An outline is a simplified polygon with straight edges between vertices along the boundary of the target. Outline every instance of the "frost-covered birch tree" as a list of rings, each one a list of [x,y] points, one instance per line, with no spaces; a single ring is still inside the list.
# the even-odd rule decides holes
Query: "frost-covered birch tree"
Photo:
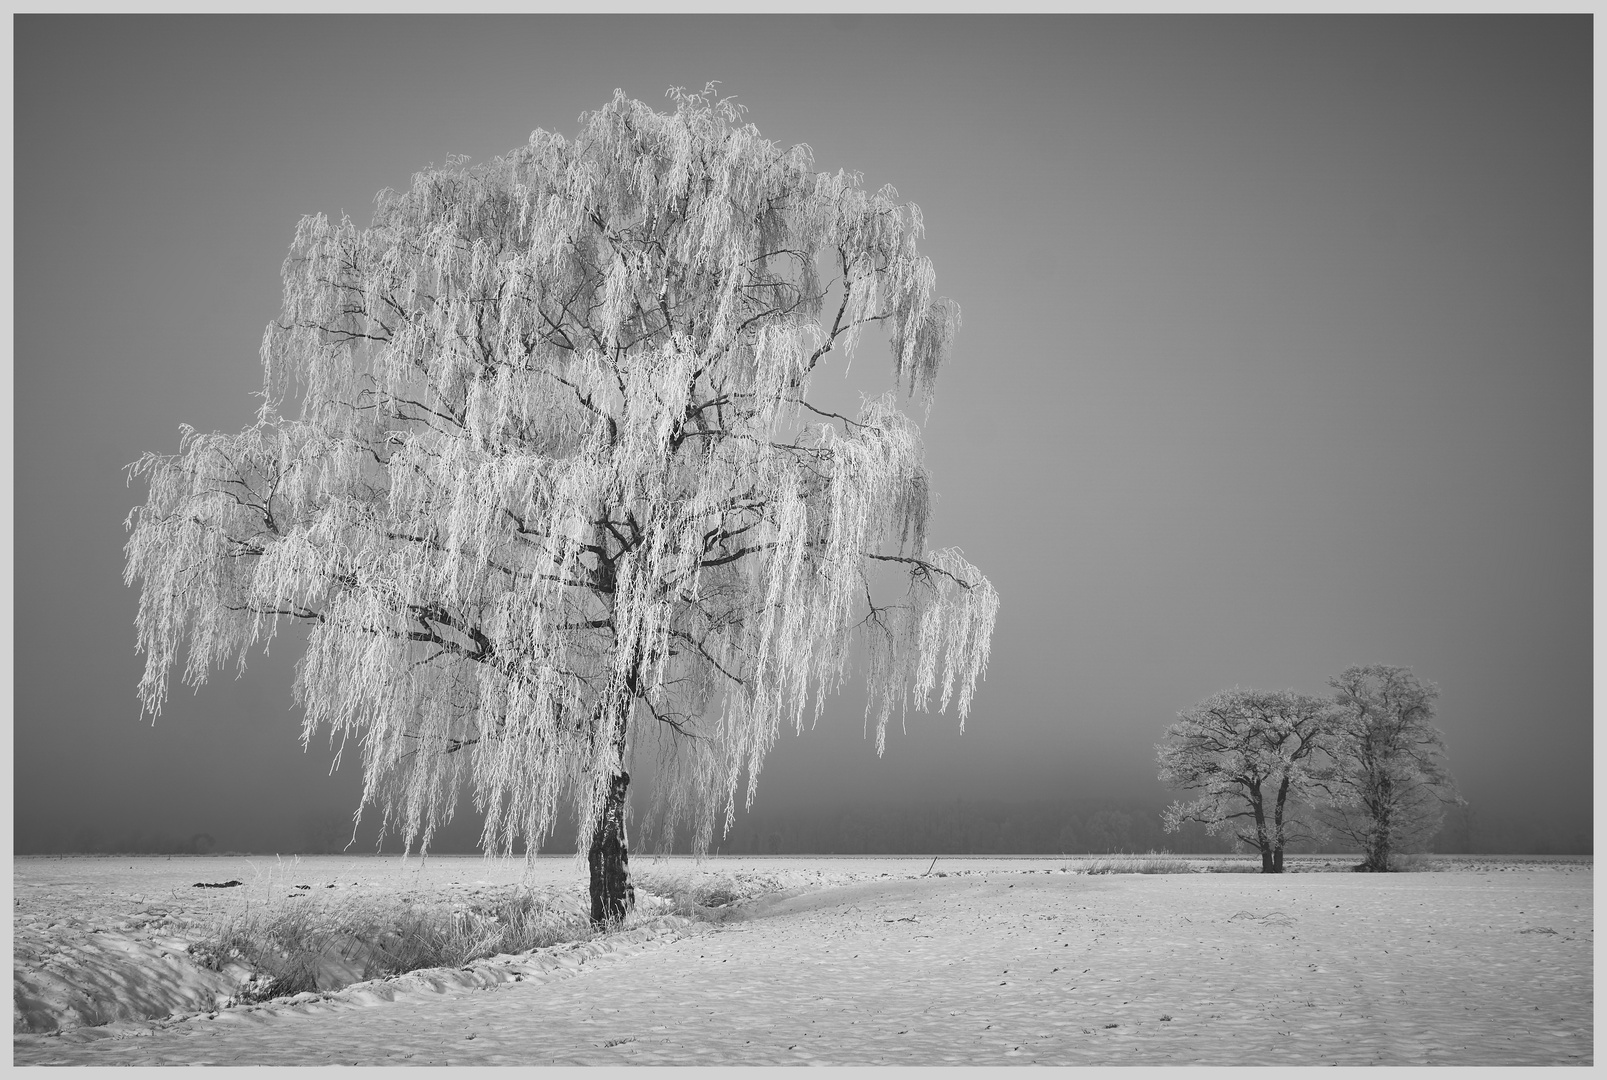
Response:
[[[536,850],[567,800],[579,808],[578,850],[589,855],[593,919],[619,918],[630,901],[626,816],[630,769],[651,754],[657,779],[650,816],[664,845],[683,827],[701,851],[752,797],[764,759],[783,727],[802,730],[846,679],[856,638],[867,655],[868,723],[881,753],[889,721],[910,709],[955,706],[962,726],[986,667],[998,595],[956,548],[926,548],[929,487],[918,426],[898,407],[899,394],[928,407],[960,321],[957,305],[936,295],[918,207],[847,172],[814,172],[810,149],[763,140],[732,100],[678,91],[667,115],[617,93],[571,140],[538,129],[525,146],[478,166],[456,158],[378,196],[372,225],[304,217],[283,267],[283,309],[261,341],[266,380],[257,421],[237,434],[184,431],[177,455],[147,455],[130,468],[150,493],[130,514],[125,580],[138,586],[143,708],[159,713],[175,666],[189,685],[265,646],[288,620],[309,627],[295,682],[304,742],[323,730],[362,749],[363,797],[410,846],[424,849],[466,789],[483,815],[487,851]],[[878,326],[891,344],[893,389],[846,416],[811,401],[811,380]]]
[[[1392,852],[1420,849],[1441,826],[1445,806],[1461,803],[1448,763],[1444,734],[1432,724],[1439,692],[1435,684],[1418,680],[1409,668],[1376,664],[1351,667],[1330,682],[1339,711],[1330,751],[1333,763],[1322,782],[1327,794],[1322,806],[1323,821],[1332,831],[1362,846],[1364,860],[1360,870],[1388,872]]]
[[[1156,746],[1160,779],[1170,787],[1199,791],[1199,797],[1188,803],[1175,802],[1162,814],[1165,831],[1174,832],[1185,822],[1202,822],[1211,836],[1226,832],[1261,854],[1263,873],[1282,873],[1285,845],[1313,835],[1295,811],[1315,797],[1314,770],[1338,713],[1331,701],[1288,691],[1266,691],[1236,688],[1217,694],[1182,712],[1165,733],[1170,741]]]

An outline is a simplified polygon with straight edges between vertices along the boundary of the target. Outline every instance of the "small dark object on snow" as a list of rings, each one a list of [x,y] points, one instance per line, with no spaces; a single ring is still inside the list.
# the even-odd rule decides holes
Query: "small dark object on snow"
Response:
[[[299,890],[310,890],[312,886],[303,884],[299,884],[293,887]]]
[[[202,888],[229,888],[243,885],[243,882],[239,880],[229,880],[229,881],[218,883],[209,883],[201,882],[195,883],[193,887]]]
[[[1534,927],[1518,931],[1521,934],[1529,934],[1538,933],[1552,935],[1557,934],[1557,931],[1548,927]]]

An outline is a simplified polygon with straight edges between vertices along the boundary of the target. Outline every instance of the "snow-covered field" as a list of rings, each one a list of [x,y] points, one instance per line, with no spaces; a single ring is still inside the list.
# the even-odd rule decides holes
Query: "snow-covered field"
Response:
[[[1090,858],[732,858],[632,862],[643,883],[703,880],[740,899],[692,919],[673,916],[647,892],[623,934],[259,1004],[223,1007],[251,972],[205,970],[186,950],[244,910],[411,895],[442,905],[465,904],[520,883],[526,867],[469,857],[339,858],[17,858],[14,863],[14,1064],[114,1064],[783,1064],[1585,1064],[1593,1062],[1592,869],[1590,861],[1436,858],[1433,872],[1381,875],[1305,872],[1274,876],[1238,873],[1089,874]],[[569,858],[541,858],[526,883],[556,905],[582,903],[583,874]],[[1295,859],[1294,870],[1338,870],[1353,859]],[[1213,860],[1186,858],[1195,872]]]

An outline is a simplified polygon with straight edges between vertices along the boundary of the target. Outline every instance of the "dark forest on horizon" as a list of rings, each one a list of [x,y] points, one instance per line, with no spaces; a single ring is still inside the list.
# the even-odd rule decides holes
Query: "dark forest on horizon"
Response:
[[[1228,853],[1234,846],[1227,836],[1210,837],[1199,824],[1168,834],[1161,829],[1161,803],[1104,798],[1022,801],[962,799],[901,804],[860,804],[791,812],[778,810],[739,814],[730,834],[710,848],[714,855],[1035,855],[1167,852],[1178,854]],[[67,834],[15,838],[15,854],[370,854],[376,851],[374,826],[367,821],[352,844],[349,819],[310,816],[281,834],[252,836],[197,831],[186,836],[133,832],[124,834],[86,829]],[[1591,823],[1545,827],[1482,817],[1476,806],[1452,808],[1427,850],[1439,854],[1593,855]],[[478,815],[463,813],[431,842],[435,854],[478,854]],[[1330,839],[1327,843],[1290,845],[1292,854],[1319,852],[1346,853],[1353,849]],[[543,849],[543,854],[564,855],[573,824],[565,823]],[[400,839],[388,836],[378,852],[401,853]],[[691,848],[682,836],[672,853],[687,854]],[[636,842],[637,854],[651,855],[654,845]]]

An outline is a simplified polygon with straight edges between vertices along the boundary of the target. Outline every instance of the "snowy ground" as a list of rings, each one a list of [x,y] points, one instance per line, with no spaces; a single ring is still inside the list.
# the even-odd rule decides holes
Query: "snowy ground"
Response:
[[[18,858],[14,864],[14,1064],[682,1064],[1585,1064],[1593,1062],[1592,873],[1590,862],[1437,859],[1441,872],[1381,875],[1339,873],[1087,875],[1088,859],[937,859],[866,858],[732,858],[633,863],[644,879],[692,876],[731,882],[755,897],[722,910],[723,922],[688,921],[644,911],[623,935],[254,1006],[217,1008],[247,972],[204,972],[184,950],[219,919],[247,904],[292,904],[411,890],[445,902],[517,883],[525,868],[469,858],[414,860],[326,857],[294,861],[224,858]],[[569,859],[540,859],[531,884],[578,905],[582,875]],[[1338,869],[1350,860],[1299,860],[1296,870]],[[194,884],[241,880],[231,889],[195,889]]]

